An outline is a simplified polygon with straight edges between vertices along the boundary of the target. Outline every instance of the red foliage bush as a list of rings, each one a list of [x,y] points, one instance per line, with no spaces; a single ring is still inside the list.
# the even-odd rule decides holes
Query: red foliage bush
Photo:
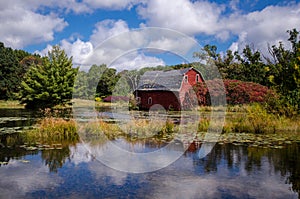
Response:
[[[256,102],[260,103],[265,102],[270,98],[275,98],[276,96],[275,92],[267,87],[256,83],[250,82],[245,82],[238,80],[223,80],[217,79],[219,80],[209,80],[205,82],[198,83],[194,88],[200,105],[211,105],[212,100],[217,100],[213,102],[218,105],[218,101],[222,101],[220,100],[226,96],[227,105],[228,104],[234,105],[239,104],[247,104],[251,103]],[[225,86],[225,91],[224,89]]]

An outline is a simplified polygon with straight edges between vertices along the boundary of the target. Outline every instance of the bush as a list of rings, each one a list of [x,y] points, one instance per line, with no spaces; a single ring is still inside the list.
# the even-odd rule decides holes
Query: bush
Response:
[[[266,103],[270,99],[278,98],[275,92],[267,87],[256,83],[250,82],[245,82],[238,80],[224,80],[223,82],[225,87],[225,91],[227,104],[234,105],[242,104],[257,103]],[[224,95],[224,91],[222,89],[222,80],[218,79],[219,80],[209,80],[205,82],[198,83],[194,88],[200,105],[211,105],[211,99],[212,97],[216,100]],[[207,90],[209,86],[210,90]]]

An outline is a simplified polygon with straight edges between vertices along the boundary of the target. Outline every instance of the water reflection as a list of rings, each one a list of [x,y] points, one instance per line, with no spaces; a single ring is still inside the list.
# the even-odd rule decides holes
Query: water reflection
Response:
[[[253,148],[245,146],[236,146],[232,144],[217,144],[208,156],[200,160],[198,154],[201,143],[193,142],[181,158],[166,168],[154,172],[142,174],[132,174],[118,171],[105,166],[94,158],[83,143],[65,145],[62,149],[26,151],[20,148],[0,148],[0,162],[8,162],[0,167],[0,198],[15,198],[19,197],[30,198],[144,198],[271,198],[298,198],[300,178],[300,163],[299,144],[295,143],[287,145],[283,149]],[[133,144],[125,140],[117,140],[126,149],[133,147],[141,152],[153,149],[153,141],[150,146],[146,141],[137,141]]]

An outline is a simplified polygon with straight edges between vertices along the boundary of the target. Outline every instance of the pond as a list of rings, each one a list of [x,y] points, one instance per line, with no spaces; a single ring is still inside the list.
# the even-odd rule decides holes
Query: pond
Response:
[[[91,151],[102,149],[108,146],[107,142],[99,142],[95,145],[90,144],[83,141],[75,143],[73,142],[55,149],[34,149],[30,150],[18,145],[7,147],[2,138],[0,148],[0,198],[299,198],[300,184],[300,144],[296,142],[286,145],[281,149],[252,147],[245,145],[240,145],[219,143],[215,144],[209,154],[203,158],[198,158],[202,143],[193,142],[183,154],[169,165],[154,171],[142,173],[133,173],[112,169]],[[110,141],[111,143],[119,146],[126,151],[133,151],[139,153],[150,153],[166,145],[165,140],[161,142],[150,140],[134,141],[122,138],[118,138]],[[4,114],[1,109],[2,124],[1,129],[10,129],[18,127],[31,126],[38,117],[33,113],[24,112],[20,113],[11,111]],[[163,152],[172,154],[178,151],[177,147],[170,147]],[[18,133],[12,133],[4,134],[0,137],[8,136],[17,137]],[[142,163],[151,164],[145,160],[141,159]],[[13,123],[5,121],[21,121]],[[118,164],[126,164],[125,161]]]

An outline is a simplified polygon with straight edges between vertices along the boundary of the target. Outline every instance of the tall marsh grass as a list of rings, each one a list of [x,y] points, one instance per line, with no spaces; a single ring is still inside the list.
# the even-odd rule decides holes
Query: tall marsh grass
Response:
[[[251,104],[253,105],[243,106],[243,110],[233,114],[226,118],[226,121],[222,132],[246,133],[250,133],[261,134],[265,133],[294,132],[300,132],[300,127],[299,118],[290,118],[270,113],[260,104]]]
[[[29,143],[39,142],[45,144],[45,143],[49,144],[54,143],[61,143],[66,141],[69,142],[75,142],[79,141],[79,136],[77,132],[77,126],[75,121],[73,120],[66,120],[62,118],[47,117],[43,119],[42,119],[35,128],[31,130],[26,132],[25,140]]]

